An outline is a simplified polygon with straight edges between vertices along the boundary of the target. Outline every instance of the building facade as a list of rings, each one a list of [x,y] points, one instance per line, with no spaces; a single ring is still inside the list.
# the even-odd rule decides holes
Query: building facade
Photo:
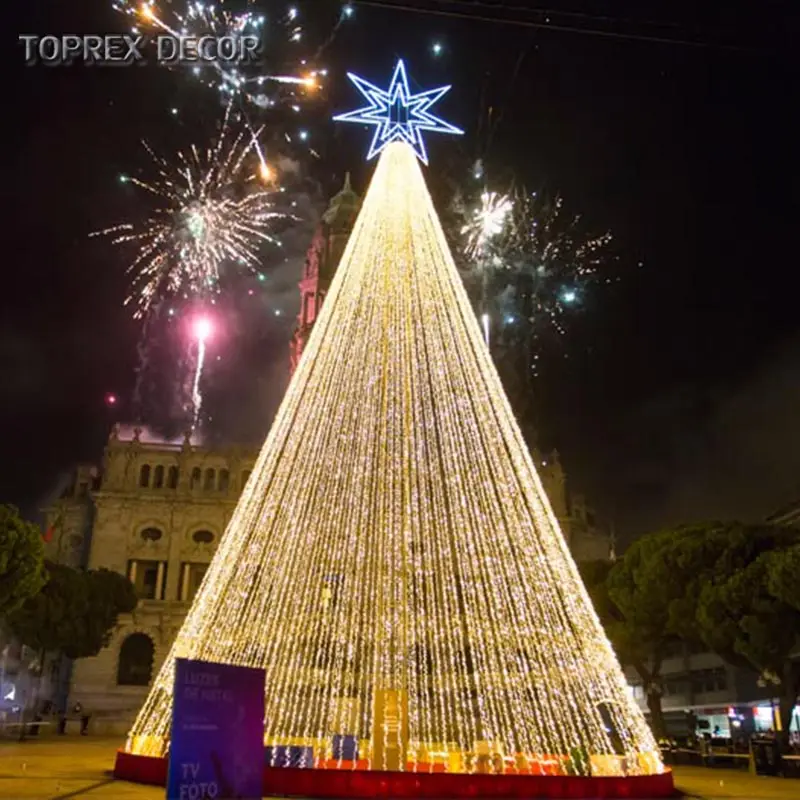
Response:
[[[79,466],[74,486],[45,512],[50,535],[45,536],[46,555],[50,559],[75,566],[110,569],[126,575],[134,585],[141,602],[131,615],[123,615],[108,647],[96,657],[75,661],[70,682],[69,705],[79,702],[92,714],[94,730],[124,732],[146,696],[147,686],[163,660],[197,590],[253,466],[256,454],[236,448],[209,450],[188,435],[178,442],[160,440],[145,429],[115,426],[107,444],[101,470]]]

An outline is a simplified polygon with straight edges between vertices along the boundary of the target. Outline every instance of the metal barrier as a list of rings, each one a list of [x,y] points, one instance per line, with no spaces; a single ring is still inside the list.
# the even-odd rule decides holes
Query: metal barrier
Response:
[[[745,770],[750,770],[760,774],[768,774],[764,770],[768,763],[759,764],[751,752],[731,752],[726,749],[718,748],[713,748],[705,752],[696,749],[684,748],[663,748],[662,753],[665,764],[672,766],[704,766],[710,768],[721,768]],[[800,756],[793,753],[781,756],[775,773],[788,778],[800,778]]]

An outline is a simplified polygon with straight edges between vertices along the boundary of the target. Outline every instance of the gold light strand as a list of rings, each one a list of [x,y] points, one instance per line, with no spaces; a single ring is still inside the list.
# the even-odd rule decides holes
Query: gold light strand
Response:
[[[410,769],[564,771],[577,750],[587,752],[593,774],[654,773],[664,770],[651,732],[627,692],[624,677],[577,573],[486,348],[411,147],[395,142],[384,151],[325,303],[273,426],[187,618],[130,733],[128,751],[161,756],[167,747],[175,657],[186,657],[263,667],[266,672],[265,744],[311,747],[315,766]],[[357,759],[332,752],[336,734],[358,741]]]

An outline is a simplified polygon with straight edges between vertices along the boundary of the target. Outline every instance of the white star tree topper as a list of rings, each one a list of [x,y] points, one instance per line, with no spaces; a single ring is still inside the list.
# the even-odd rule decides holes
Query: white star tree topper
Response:
[[[417,156],[424,164],[428,165],[428,157],[421,131],[426,131],[462,135],[463,131],[429,112],[429,109],[452,87],[446,86],[411,95],[404,61],[399,60],[395,69],[389,89],[385,91],[349,72],[348,77],[369,102],[368,106],[334,117],[336,121],[351,122],[375,126],[376,128],[367,158],[372,159],[386,148],[393,141],[402,141],[411,145]]]

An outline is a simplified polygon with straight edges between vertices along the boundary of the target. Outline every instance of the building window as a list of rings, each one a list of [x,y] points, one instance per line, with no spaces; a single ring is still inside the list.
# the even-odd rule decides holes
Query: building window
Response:
[[[177,489],[179,481],[179,472],[178,467],[174,466],[170,466],[168,471],[167,482],[167,487],[170,489]]]
[[[199,488],[201,484],[202,477],[202,473],[200,467],[194,467],[191,473],[191,479],[190,484],[192,489]]]
[[[77,497],[84,498],[88,496],[89,486],[88,482],[79,482],[77,490]]]
[[[146,464],[141,467],[140,471],[139,482],[139,486],[143,488],[147,488],[149,486],[150,482],[151,469],[150,465]]]
[[[215,487],[216,473],[213,468],[207,468],[204,475],[203,490],[206,491],[212,491]]]
[[[164,482],[164,465],[157,465],[154,470],[153,483],[154,488],[159,489],[163,488]]]
[[[152,677],[154,657],[154,644],[150,637],[142,633],[135,633],[128,636],[124,641],[120,650],[117,677],[117,684],[121,686],[147,686],[150,682]]]
[[[242,473],[242,490],[245,487],[251,475],[251,470],[244,470]]]
[[[204,576],[206,574],[209,565],[204,563],[187,563],[182,564],[181,583],[179,596],[182,602],[191,602],[197,594]]]
[[[208,530],[198,530],[193,533],[192,538],[195,543],[200,544],[211,544],[215,538],[213,533]]]
[[[157,542],[163,537],[163,533],[160,529],[153,527],[148,527],[142,531],[140,535],[143,540],[147,542]]]
[[[727,689],[727,675],[726,670],[722,667],[712,669],[708,669],[693,671],[691,675],[691,679],[692,691],[696,693],[706,693],[710,692],[723,691]]]
[[[219,474],[218,487],[219,491],[227,491],[229,487],[230,479],[230,472],[226,469],[222,469]]]
[[[156,561],[142,561],[136,560],[129,562],[128,575],[129,579],[134,586],[137,596],[144,600],[162,600],[166,580],[166,562]]]

